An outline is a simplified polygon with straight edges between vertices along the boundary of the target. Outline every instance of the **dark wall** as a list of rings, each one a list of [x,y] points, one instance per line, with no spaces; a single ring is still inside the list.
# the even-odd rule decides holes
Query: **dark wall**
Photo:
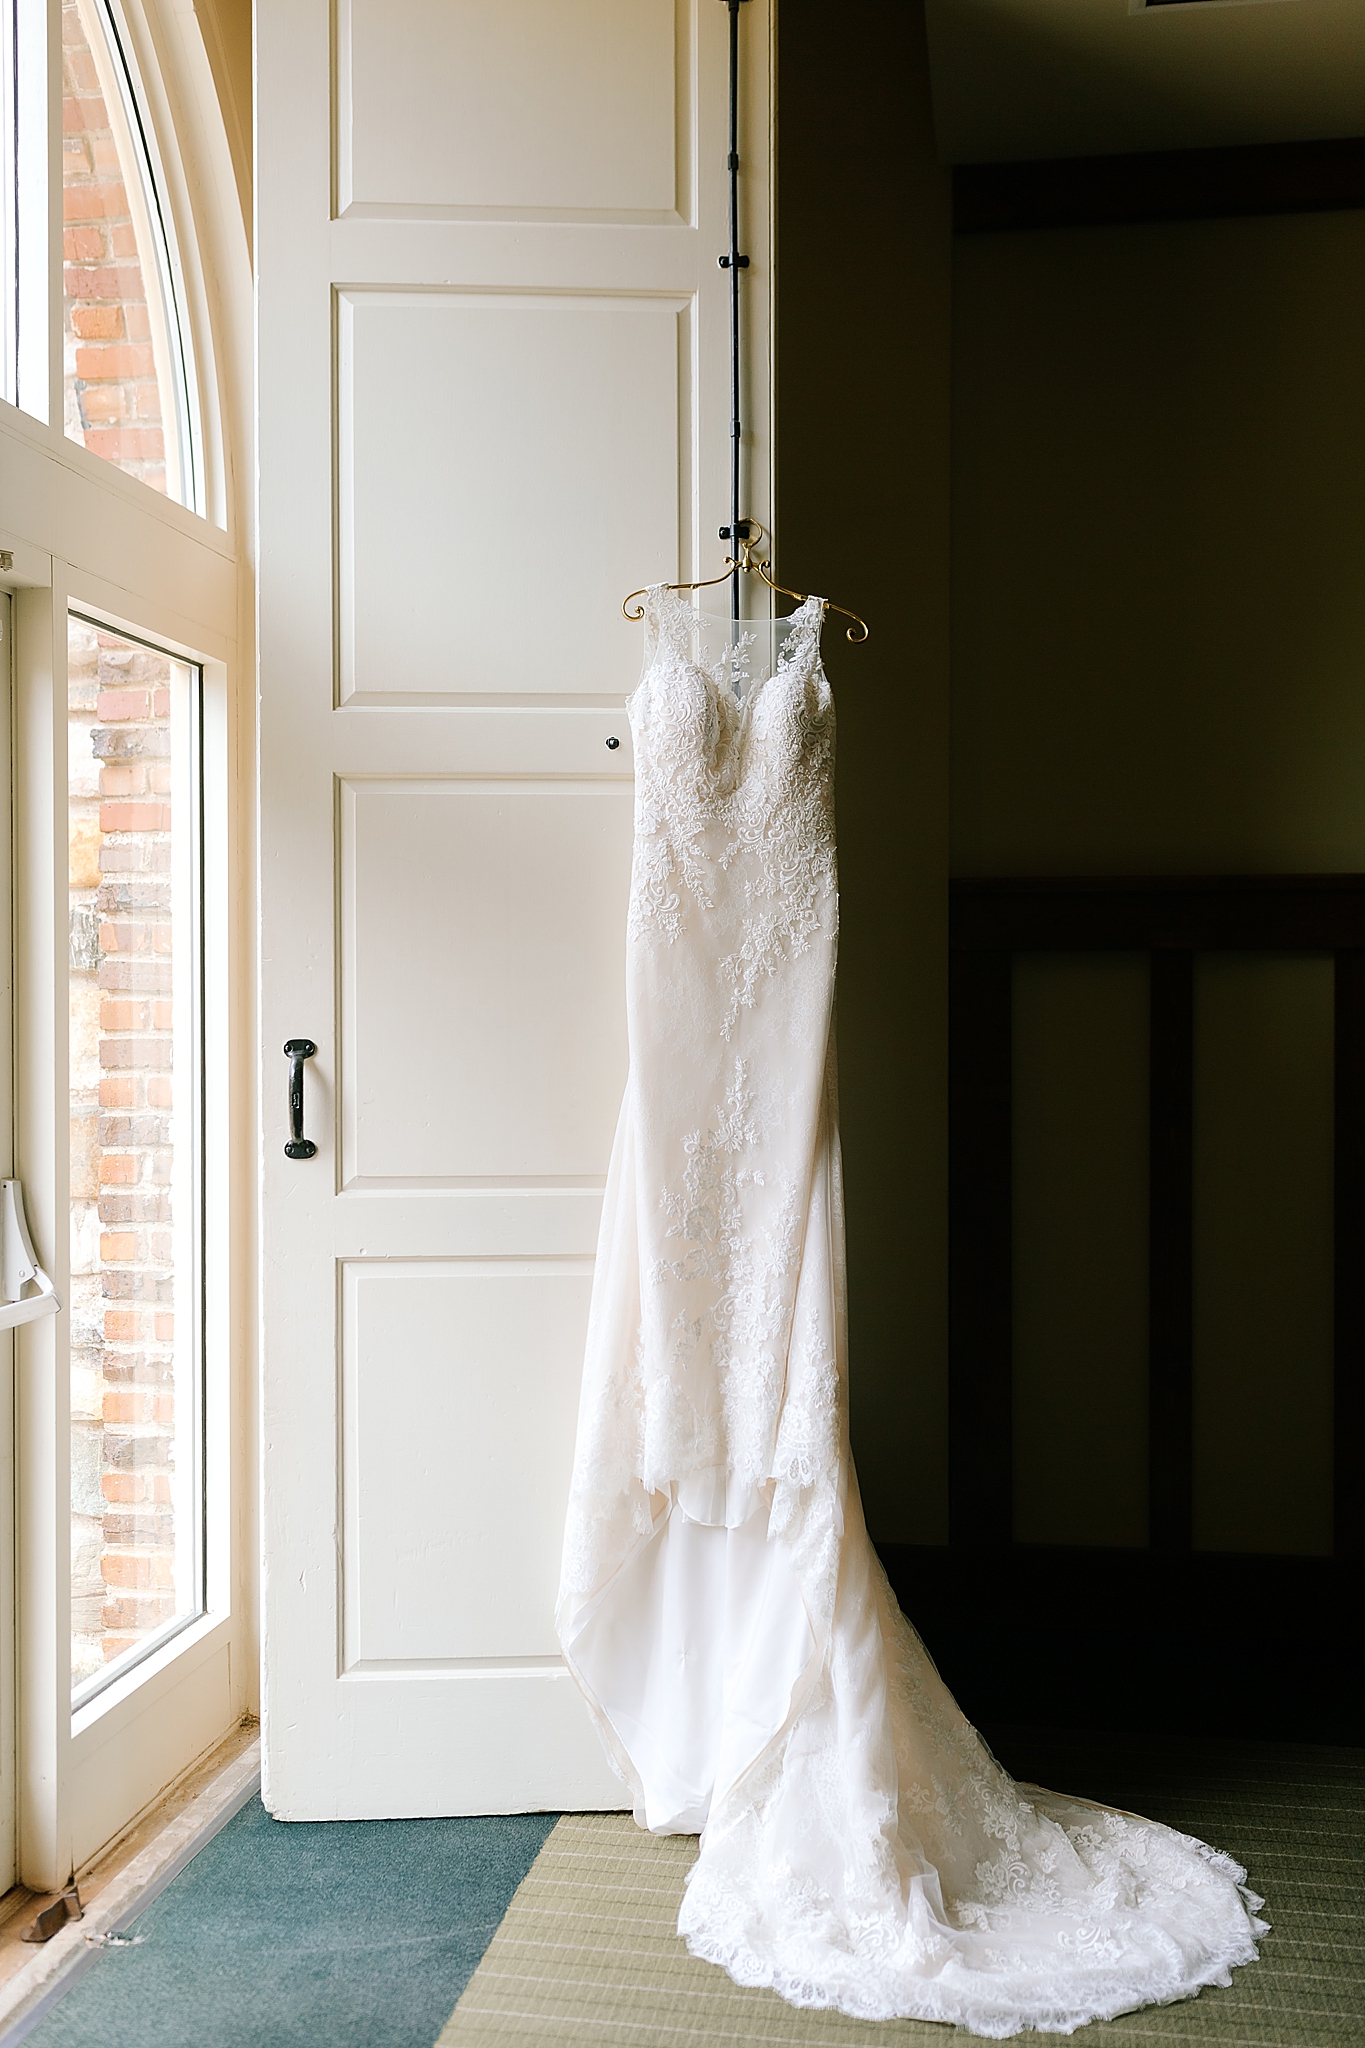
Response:
[[[946,883],[948,863],[948,699],[950,180],[935,158],[921,7],[902,0],[859,0],[837,7],[782,0],[778,40],[777,574],[862,612],[873,630],[865,646],[848,647],[831,613],[825,655],[838,700],[841,917],[838,1017],[842,1129],[847,1181],[853,1428],[870,1526],[883,1541],[943,1542],[946,1532]]]
[[[1147,1549],[1147,972],[1145,955],[1089,963],[1040,957],[1015,978],[1013,1550],[988,1560],[934,1550],[947,1536],[947,876],[1249,874],[1365,868],[1365,211],[951,236],[950,174],[936,163],[921,7],[870,0],[837,9],[784,0],[778,38],[778,561],[782,579],[855,606],[874,629],[863,649],[826,638],[840,715],[840,1073],[847,1182],[853,1439],[873,1532],[967,1705],[997,1718],[1140,1719],[1158,1710],[1216,1727],[1227,1696],[1256,1691],[1268,1726],[1309,1735],[1356,1727],[1329,1645],[1349,1567],[1332,1561],[1332,986],[1329,960],[1228,957],[1195,961],[1193,1553],[1181,1561]],[[1127,1616],[1109,1641],[1095,1615]]]

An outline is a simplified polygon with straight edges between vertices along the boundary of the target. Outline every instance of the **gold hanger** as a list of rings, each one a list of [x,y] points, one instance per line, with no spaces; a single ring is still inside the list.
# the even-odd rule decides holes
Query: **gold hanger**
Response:
[[[726,568],[718,577],[691,582],[665,585],[668,590],[680,592],[710,587],[728,581],[737,573],[755,573],[765,585],[776,593],[790,596],[799,604],[807,601],[807,596],[775,581],[770,573],[767,561],[754,559],[754,550],[765,537],[763,527],[753,519],[745,522],[749,531],[740,540],[741,558],[726,557]],[[838,612],[854,622],[846,631],[847,641],[861,645],[869,636],[869,626],[859,615],[828,600],[821,599],[824,609]],[[626,619],[637,622],[644,617],[643,605],[630,609],[633,602],[647,595],[647,588],[631,592],[622,602],[622,614]]]

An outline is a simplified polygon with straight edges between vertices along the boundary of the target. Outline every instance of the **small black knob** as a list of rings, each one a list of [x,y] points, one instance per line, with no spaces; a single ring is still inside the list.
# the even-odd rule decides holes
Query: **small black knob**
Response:
[[[608,749],[613,751],[619,748],[620,744],[619,737],[612,736],[607,738],[605,743]]]

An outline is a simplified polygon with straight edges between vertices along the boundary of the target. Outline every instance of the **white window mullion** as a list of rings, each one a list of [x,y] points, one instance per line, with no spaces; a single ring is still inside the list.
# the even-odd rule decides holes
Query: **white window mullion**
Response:
[[[64,1302],[69,1298],[69,1116],[67,1103],[66,600],[64,564],[54,562],[51,588],[21,590],[15,600],[14,840],[16,873],[22,878],[15,904],[16,1161],[24,1179],[29,1223],[36,1247]],[[20,1881],[37,1890],[55,1889],[71,1874],[70,1832],[64,1799],[70,1731],[69,1333],[65,1315],[24,1324],[15,1333],[17,1676],[16,1731],[22,1766],[18,1791],[18,1864]]]

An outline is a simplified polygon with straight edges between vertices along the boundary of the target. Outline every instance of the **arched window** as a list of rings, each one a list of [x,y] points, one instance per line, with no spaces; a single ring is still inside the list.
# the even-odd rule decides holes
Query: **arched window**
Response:
[[[183,318],[174,237],[126,35],[107,0],[62,0],[64,376],[65,435],[189,508],[201,509],[196,458],[195,389],[187,323]]]

